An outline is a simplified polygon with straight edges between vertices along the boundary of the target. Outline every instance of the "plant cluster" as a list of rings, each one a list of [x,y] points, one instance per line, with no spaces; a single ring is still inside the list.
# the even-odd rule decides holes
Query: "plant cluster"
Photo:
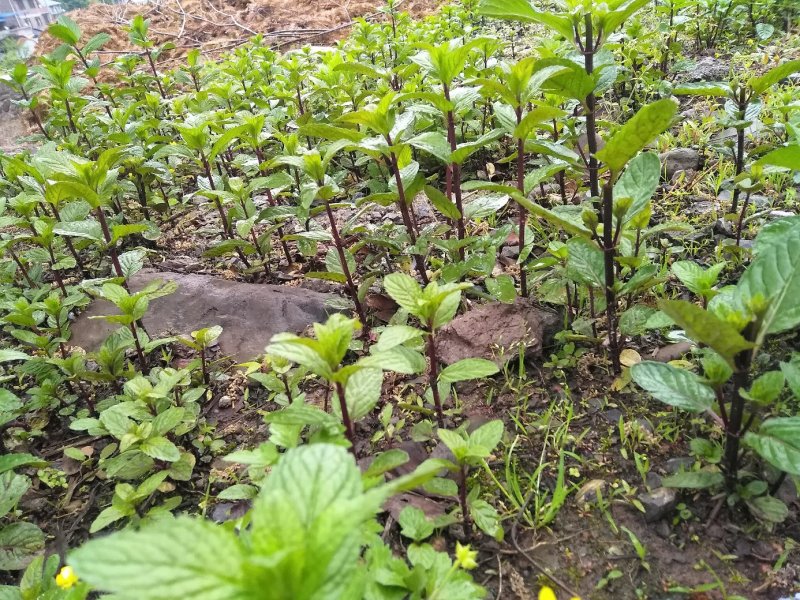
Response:
[[[5,453],[0,459],[0,570],[25,571],[21,585],[0,587],[2,597],[79,600],[96,591],[139,600],[179,598],[484,598],[485,591],[468,572],[478,565],[471,545],[432,543],[432,535],[460,526],[467,544],[486,534],[499,542],[523,522],[532,528],[550,526],[581,478],[572,397],[559,398],[534,426],[528,424],[524,347],[517,361],[472,357],[445,365],[438,347],[443,329],[478,300],[529,306],[532,297],[559,307],[565,319],[547,367],[566,383],[587,357],[596,357],[612,392],[627,392],[646,402],[634,383],[668,405],[707,417],[691,446],[699,465],[664,480],[664,486],[722,489],[729,506],[773,527],[789,514],[775,494],[787,477],[800,477],[800,355],[787,349],[800,323],[800,221],[795,215],[769,222],[769,211],[754,212],[755,197],[765,190],[790,197],[800,171],[800,94],[786,81],[800,71],[798,59],[750,66],[725,82],[679,83],[688,46],[717,47],[752,29],[763,42],[794,23],[793,3],[671,0],[653,7],[645,0],[563,0],[547,11],[524,0],[462,0],[417,23],[388,0],[382,22],[357,21],[349,37],[331,47],[275,52],[259,37],[215,62],[191,50],[180,67],[162,69],[173,44],[156,44],[144,17],[133,18],[127,31],[137,50],[101,67],[102,33],[87,40],[77,23],[64,16],[48,29],[63,45],[33,65],[18,62],[1,75],[36,128],[36,149],[0,156],[0,424]],[[137,288],[132,281],[186,214],[201,215],[205,225],[193,235],[208,264],[249,282],[280,282],[290,270],[340,287],[337,312],[305,334],[275,334],[260,359],[239,366],[269,433],[254,449],[233,450],[207,418],[231,377],[211,351],[223,328],[212,325],[179,337],[159,337],[144,325],[152,301],[175,292],[175,283],[157,281]],[[710,261],[693,250],[694,226],[666,209],[660,149],[678,127],[680,97],[719,98],[722,128],[733,128],[734,144],[709,152],[719,180],[733,190],[725,218],[737,225]],[[38,467],[41,485],[61,489],[62,472],[27,451],[73,431],[100,441],[96,452],[65,444],[64,457],[103,482],[102,509],[92,516],[89,534],[116,529],[69,552],[64,572],[57,557],[42,557],[46,534],[16,507],[33,482],[24,471]],[[245,516],[220,524],[202,518],[212,499],[193,500],[198,473],[222,457],[244,471],[215,499],[249,503]],[[469,381],[494,391],[500,372],[517,408],[475,427],[465,416],[459,394]],[[447,507],[435,518],[410,505],[396,515],[406,547],[402,554],[386,541],[378,515],[392,498],[420,488]],[[101,318],[117,327],[98,349],[86,353],[69,345],[73,320],[95,298],[116,307]],[[668,362],[642,361],[638,351],[656,338],[689,342],[690,358]],[[547,38],[525,52],[484,32],[498,19]],[[619,420],[619,440],[646,483],[650,464],[642,437]],[[416,463],[392,442],[405,438],[443,448],[446,456]],[[539,469],[527,473],[515,454],[520,443],[541,454]],[[393,306],[389,323],[374,316],[369,299],[378,295]],[[646,549],[631,530],[623,527],[643,570],[650,571]],[[668,28],[650,27],[666,14]]]

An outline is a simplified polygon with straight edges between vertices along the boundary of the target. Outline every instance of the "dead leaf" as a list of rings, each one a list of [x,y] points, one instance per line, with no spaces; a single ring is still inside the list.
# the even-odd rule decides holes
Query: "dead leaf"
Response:
[[[641,356],[637,351],[632,349],[627,348],[621,351],[620,358],[620,363],[626,367],[630,367],[641,362],[642,360]]]

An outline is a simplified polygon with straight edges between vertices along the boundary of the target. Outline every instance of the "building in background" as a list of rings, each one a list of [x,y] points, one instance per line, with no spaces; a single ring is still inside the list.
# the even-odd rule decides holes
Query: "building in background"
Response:
[[[25,45],[27,41],[36,39],[47,27],[51,23],[64,13],[64,7],[56,0],[0,0],[0,40],[8,38],[16,39],[21,45]]]

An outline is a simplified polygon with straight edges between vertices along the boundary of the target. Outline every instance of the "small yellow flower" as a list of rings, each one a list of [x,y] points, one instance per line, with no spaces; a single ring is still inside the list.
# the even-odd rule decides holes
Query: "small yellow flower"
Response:
[[[77,582],[78,578],[71,566],[64,566],[56,576],[56,584],[63,589],[68,589],[74,586]]]
[[[555,593],[551,588],[547,586],[543,586],[539,591],[538,600],[557,600],[557,597]],[[575,596],[570,599],[573,600],[581,600],[579,597]]]
[[[538,596],[538,600],[557,600],[555,593],[550,587],[544,586],[540,589]]]
[[[470,545],[462,546],[458,541],[456,544],[456,564],[462,568],[468,570],[475,569],[478,565],[476,559],[479,552],[471,550]]]

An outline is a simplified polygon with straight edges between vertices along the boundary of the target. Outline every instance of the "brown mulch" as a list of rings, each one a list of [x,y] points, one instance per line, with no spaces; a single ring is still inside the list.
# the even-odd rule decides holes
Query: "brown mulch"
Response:
[[[150,21],[150,35],[157,44],[172,42],[178,47],[169,55],[173,58],[178,58],[193,48],[200,48],[205,56],[232,49],[258,34],[263,34],[267,43],[278,46],[309,42],[330,41],[347,34],[354,19],[361,17],[375,19],[383,16],[377,11],[383,4],[383,0],[156,0],[145,4],[128,3],[113,5],[98,3],[68,14],[82,28],[84,41],[101,32],[109,34],[111,39],[100,52],[103,62],[111,61],[114,55],[140,50],[129,42],[125,28],[136,14],[140,14]],[[434,12],[442,0],[406,0],[400,4],[400,9],[418,17]],[[59,45],[58,41],[45,32],[39,40],[35,53],[41,55],[51,52]]]

